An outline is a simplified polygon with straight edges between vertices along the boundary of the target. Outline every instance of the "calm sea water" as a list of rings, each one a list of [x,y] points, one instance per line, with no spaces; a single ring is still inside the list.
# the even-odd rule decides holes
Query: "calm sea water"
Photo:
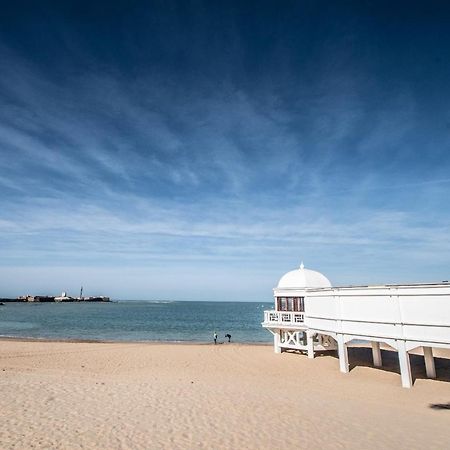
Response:
[[[261,328],[264,309],[271,309],[273,303],[225,302],[178,302],[120,301],[108,303],[8,303],[0,307],[0,336],[63,339],[109,340],[118,341],[182,341],[211,342],[214,331],[219,335],[219,341],[225,341],[225,333],[231,333],[233,342],[272,342],[270,332]]]

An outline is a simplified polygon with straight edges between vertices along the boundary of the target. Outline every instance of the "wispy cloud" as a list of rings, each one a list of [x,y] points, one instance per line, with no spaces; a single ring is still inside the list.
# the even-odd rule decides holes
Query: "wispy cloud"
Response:
[[[256,281],[264,288],[254,290],[256,297],[267,290],[267,281],[296,266],[302,259],[327,273],[334,282],[395,281],[395,274],[412,279],[443,277],[450,258],[450,212],[443,206],[448,197],[450,180],[447,176],[450,160],[442,149],[449,147],[446,132],[422,121],[421,98],[408,82],[392,92],[366,68],[356,71],[340,62],[344,54],[337,52],[333,60],[319,61],[316,76],[284,66],[271,82],[257,77],[251,86],[228,75],[217,81],[204,76],[182,78],[185,74],[145,70],[132,77],[108,65],[74,72],[66,71],[61,78],[4,46],[0,48],[0,57],[5,63],[0,74],[0,273],[10,273],[10,267],[30,272],[30,266],[92,267],[96,270],[133,270],[141,274],[145,267],[159,267],[160,284],[171,283],[170,269],[179,271],[188,264],[191,279],[200,279],[202,273],[208,273],[205,290],[219,284],[226,291],[233,282],[247,292]],[[111,280],[115,290],[120,282]],[[433,143],[426,140],[433,133]]]

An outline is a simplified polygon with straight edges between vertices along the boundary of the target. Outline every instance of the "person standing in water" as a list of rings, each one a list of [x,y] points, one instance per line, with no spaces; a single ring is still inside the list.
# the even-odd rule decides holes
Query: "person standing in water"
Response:
[[[214,332],[214,344],[218,343],[217,342],[217,338],[218,336],[216,332]]]
[[[228,338],[228,342],[232,341],[231,340],[231,333],[230,335],[229,333],[224,336],[227,338]]]

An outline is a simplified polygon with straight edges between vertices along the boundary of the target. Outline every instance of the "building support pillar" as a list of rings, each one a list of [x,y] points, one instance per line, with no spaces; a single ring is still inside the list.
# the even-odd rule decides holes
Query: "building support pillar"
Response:
[[[280,340],[280,332],[278,331],[276,332],[275,332],[273,336],[274,336],[274,352],[278,354],[281,353]]]
[[[409,354],[406,349],[405,341],[397,341],[398,353],[400,368],[402,384],[403,388],[412,388],[412,375],[411,370],[410,359]]]
[[[426,372],[428,378],[436,378],[436,372],[434,359],[433,354],[432,347],[423,347],[424,358],[425,362]]]
[[[380,347],[380,343],[378,342],[372,341],[371,344],[372,344],[372,348],[373,362],[375,367],[381,367],[382,365],[382,360]]]
[[[341,333],[337,335],[338,349],[340,371],[343,373],[349,373],[348,354],[347,345],[344,341],[344,337]]]
[[[309,360],[314,358],[314,344],[313,335],[307,334],[307,352]]]

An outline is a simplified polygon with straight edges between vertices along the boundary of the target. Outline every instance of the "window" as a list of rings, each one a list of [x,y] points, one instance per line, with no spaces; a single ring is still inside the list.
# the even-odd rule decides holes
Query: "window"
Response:
[[[287,311],[304,312],[304,297],[276,297],[276,307],[277,311]]]
[[[290,297],[288,297],[287,300],[287,311],[294,311],[294,298]]]

